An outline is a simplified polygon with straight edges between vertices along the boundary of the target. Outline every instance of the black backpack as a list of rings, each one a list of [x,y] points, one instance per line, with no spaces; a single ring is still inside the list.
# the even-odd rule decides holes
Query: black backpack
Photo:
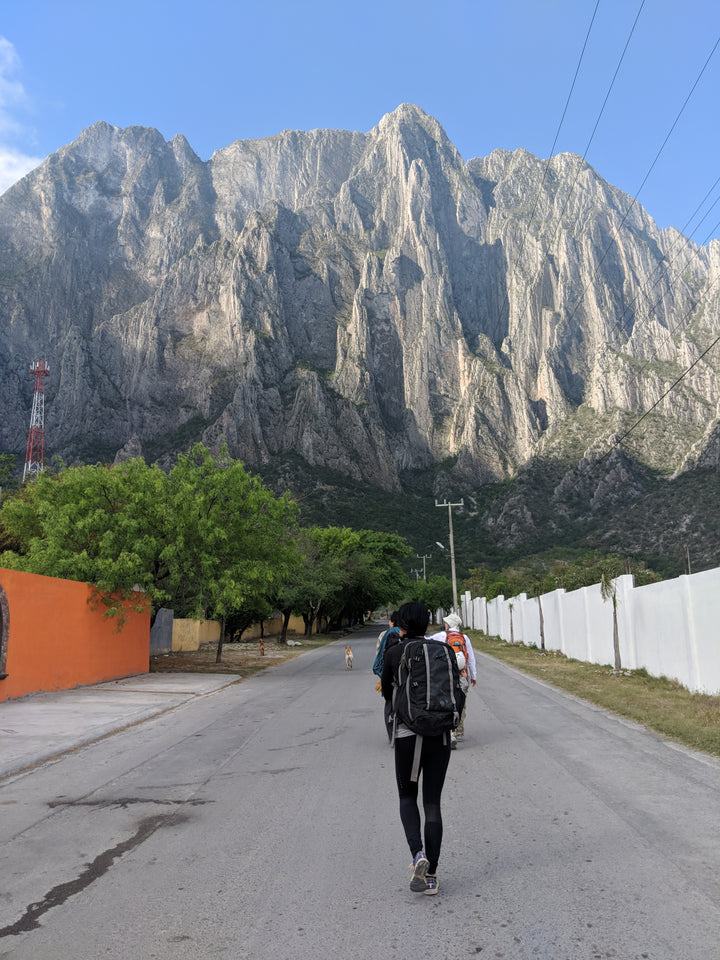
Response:
[[[460,685],[460,678],[455,651],[444,642],[427,639],[412,639],[405,642],[398,669],[398,681],[393,698],[393,710],[397,718],[415,733],[424,736],[436,736],[456,728],[459,723],[465,700],[465,694]]]

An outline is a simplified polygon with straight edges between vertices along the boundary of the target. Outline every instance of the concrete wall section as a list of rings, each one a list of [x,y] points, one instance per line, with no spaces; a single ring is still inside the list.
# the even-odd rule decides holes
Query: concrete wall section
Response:
[[[644,666],[651,675],[676,679],[692,690],[705,693],[720,693],[720,568],[635,589],[629,599],[631,631],[636,649],[635,663],[628,666]]]
[[[93,588],[83,583],[0,569],[0,585],[7,601],[7,644],[4,679],[0,680],[0,702],[34,692],[59,690],[111,680],[147,672],[149,667],[150,616],[127,610],[125,626],[118,632],[118,620],[104,617],[104,607],[93,609],[89,604]]]
[[[150,632],[150,655],[156,656],[168,653],[172,651],[173,622],[173,610],[168,608],[160,608],[157,613]]]
[[[204,644],[218,643],[220,637],[221,623],[217,621],[201,621],[190,619],[175,619],[172,630],[172,651],[190,651],[197,650]],[[262,629],[262,634],[266,639],[279,636],[282,630],[282,617],[274,617],[264,622]],[[245,630],[242,635],[242,641],[246,642],[261,639],[261,624],[255,624]],[[304,633],[304,623],[301,617],[292,616],[289,621],[288,634]]]
[[[652,675],[675,679],[693,692],[720,694],[720,568],[636,588],[633,577],[625,574],[614,581],[622,669],[645,669]],[[541,596],[546,649],[559,651],[571,658],[599,664],[614,664],[613,625],[613,602],[602,598],[600,584],[569,592],[558,590]],[[507,599],[501,596],[489,601],[466,594],[462,599],[463,621],[468,627],[528,645],[541,646],[538,598],[527,598],[525,594]]]
[[[705,693],[720,693],[720,567],[680,579],[687,581],[689,613],[692,649],[691,661],[696,677],[695,689]]]
[[[275,616],[263,622],[261,631],[261,624],[255,624],[245,630],[242,635],[242,641],[258,640],[261,636],[261,632],[265,639],[272,638],[280,635],[282,631],[282,626],[283,620],[281,616]],[[304,634],[305,626],[302,617],[296,616],[291,616],[288,625],[288,634]]]
[[[172,651],[197,651],[201,645],[220,641],[221,622],[209,620],[202,621],[193,619],[180,618],[174,620],[172,630]]]

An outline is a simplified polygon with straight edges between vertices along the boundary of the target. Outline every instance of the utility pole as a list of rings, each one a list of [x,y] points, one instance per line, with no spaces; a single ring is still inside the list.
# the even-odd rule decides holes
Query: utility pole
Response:
[[[459,613],[459,608],[457,591],[453,529],[452,516],[452,507],[464,507],[464,498],[458,503],[450,503],[446,501],[442,503],[435,502],[435,507],[447,507],[449,520],[449,539],[451,566],[451,571],[453,594],[453,612]]]
[[[419,559],[423,559],[423,579],[425,582],[427,578],[426,575],[426,560],[431,558],[432,555],[415,555]]]

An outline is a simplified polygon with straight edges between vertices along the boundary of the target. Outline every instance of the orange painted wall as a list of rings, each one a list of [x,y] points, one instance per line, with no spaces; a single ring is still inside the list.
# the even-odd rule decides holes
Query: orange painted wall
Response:
[[[0,702],[34,692],[65,689],[149,672],[150,615],[128,611],[125,626],[118,634],[115,618],[103,619],[104,607],[93,610],[87,602],[92,589],[88,584],[7,570],[0,568],[0,583],[7,597],[9,626],[5,670],[7,678],[0,680]]]

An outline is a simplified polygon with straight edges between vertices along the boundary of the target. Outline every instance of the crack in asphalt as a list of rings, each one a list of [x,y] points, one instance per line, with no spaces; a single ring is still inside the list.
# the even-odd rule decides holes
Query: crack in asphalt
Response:
[[[56,885],[41,900],[29,905],[22,917],[14,923],[0,929],[0,938],[22,934],[40,927],[39,918],[53,908],[62,905],[71,897],[85,889],[107,872],[117,859],[140,845],[162,826],[171,822],[174,824],[186,819],[176,812],[172,814],[159,814],[143,819],[133,836],[98,855],[75,879]]]
[[[126,810],[130,805],[145,804],[172,806],[200,806],[214,801],[195,799],[170,799],[134,797],[121,797],[112,799],[84,800],[73,801],[65,800],[50,801],[47,806],[51,808],[62,807],[68,808],[77,807],[91,807],[100,808],[119,807]]]

